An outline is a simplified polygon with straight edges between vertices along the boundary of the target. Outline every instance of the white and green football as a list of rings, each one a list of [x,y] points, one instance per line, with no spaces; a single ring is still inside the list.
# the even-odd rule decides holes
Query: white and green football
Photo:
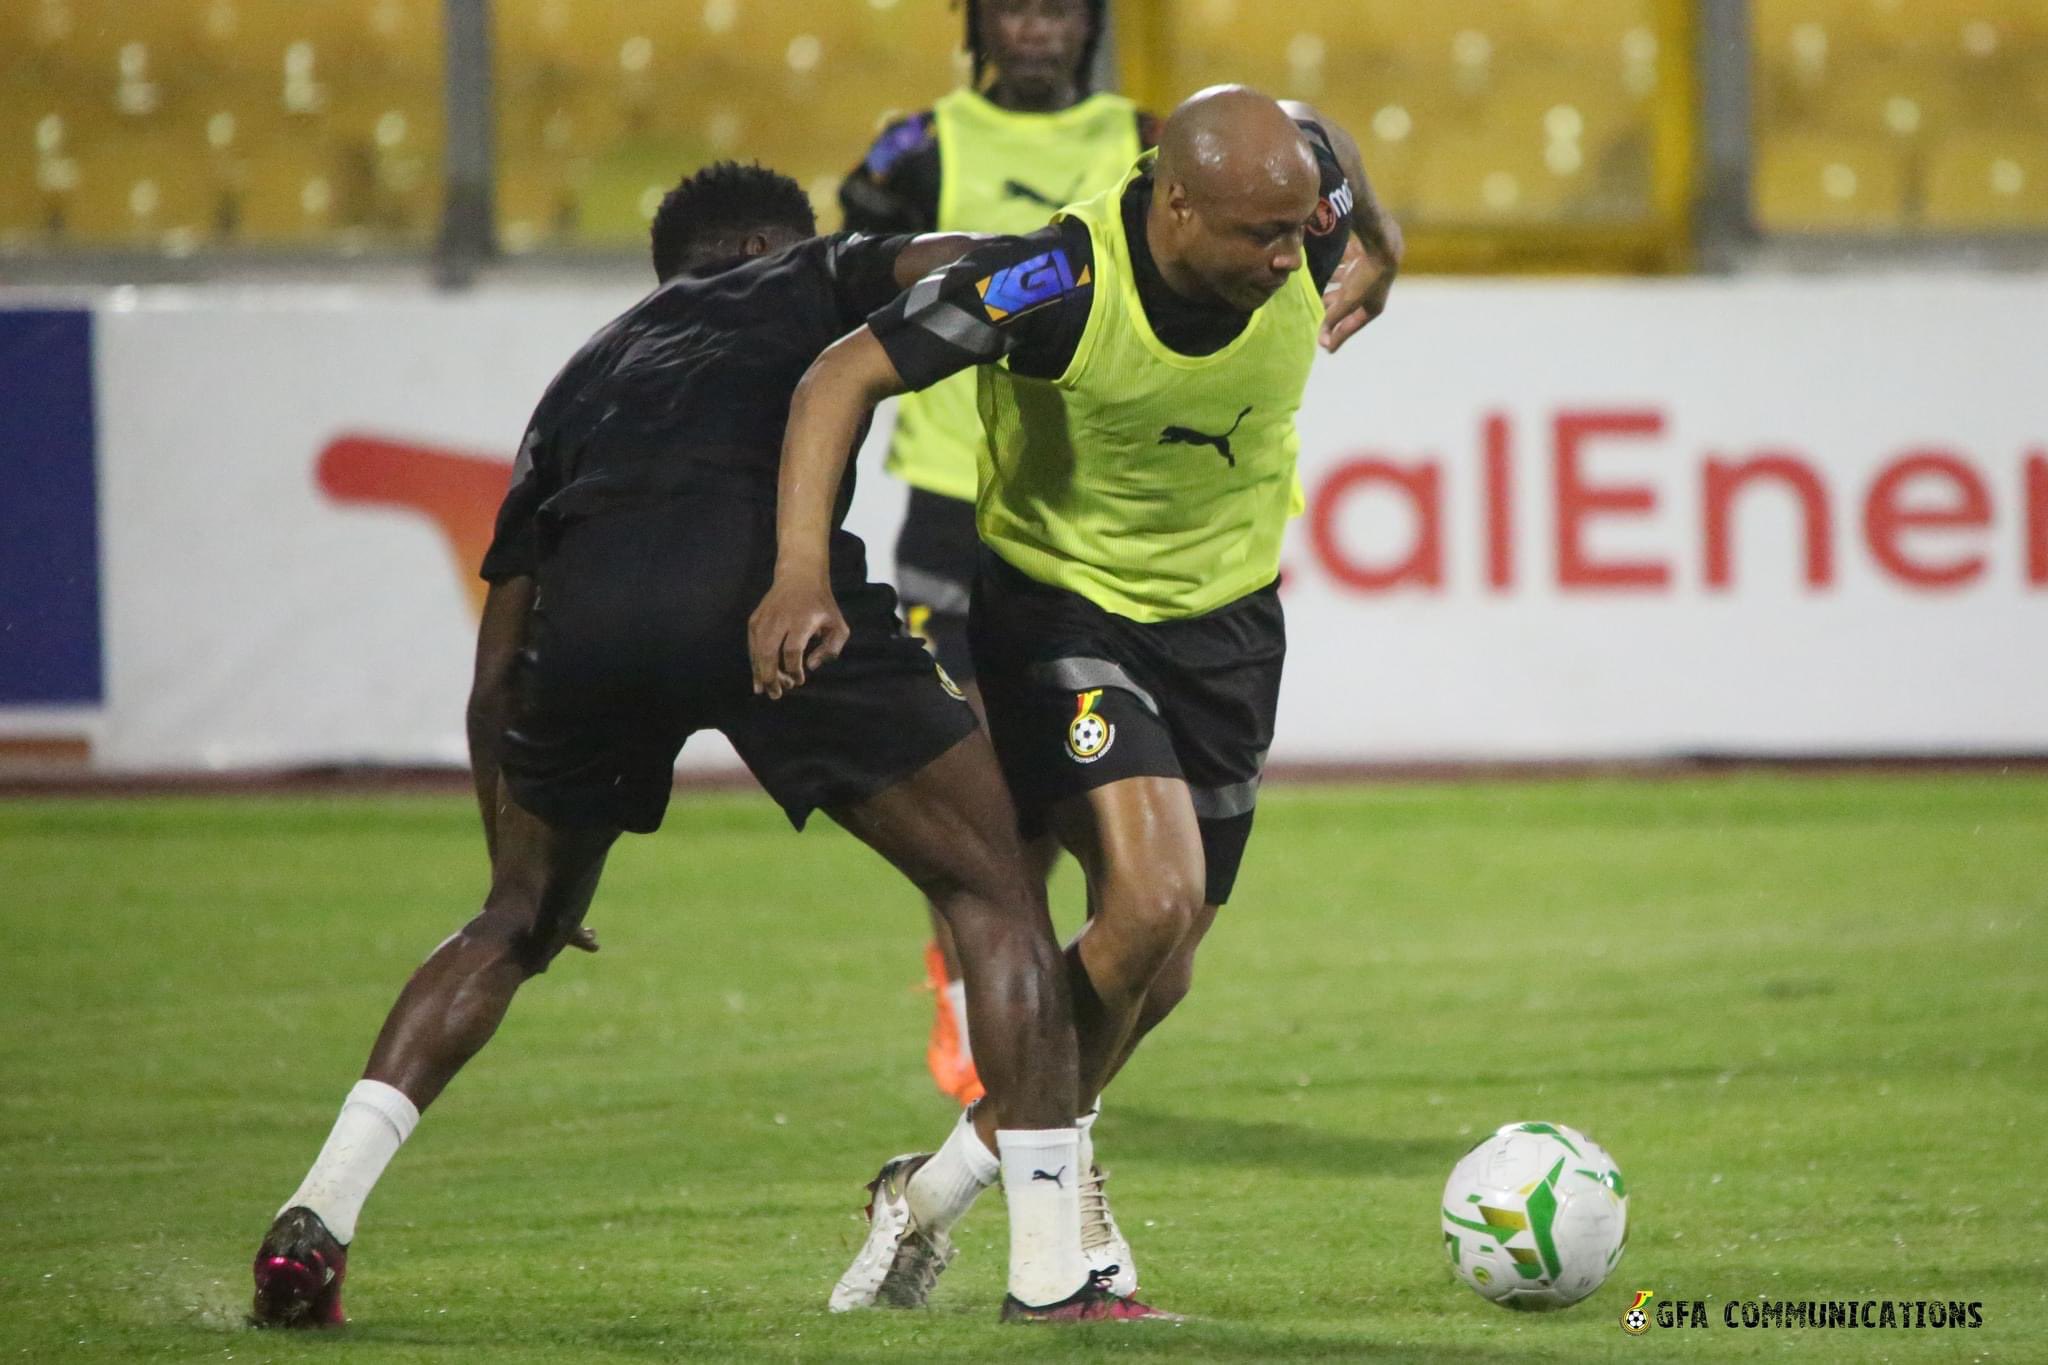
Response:
[[[1515,1309],[1542,1310],[1566,1307],[1585,1298],[1606,1280],[1624,1252],[1627,1229],[1627,1190],[1620,1170],[1608,1153],[1577,1130],[1553,1122],[1524,1122],[1505,1125],[1474,1146],[1454,1167],[1442,1197],[1442,1225],[1445,1248],[1456,1275],[1485,1299]]]

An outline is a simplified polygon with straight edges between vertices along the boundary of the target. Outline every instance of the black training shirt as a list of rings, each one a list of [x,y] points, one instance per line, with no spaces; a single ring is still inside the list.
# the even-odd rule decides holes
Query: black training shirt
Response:
[[[995,238],[919,283],[872,316],[868,323],[910,389],[922,389],[962,369],[1006,357],[1013,372],[1041,379],[1054,379],[1068,367],[1083,334],[1092,304],[1093,281],[1093,248],[1087,227],[1069,217],[1030,234]],[[1221,350],[1244,329],[1251,315],[1223,305],[1192,301],[1168,287],[1151,255],[1143,224],[1151,204],[1152,178],[1146,174],[1126,189],[1120,206],[1140,300],[1158,340],[1181,355],[1202,356]],[[1321,170],[1321,199],[1305,242],[1306,265],[1319,289],[1326,285],[1342,259],[1348,238],[1352,190],[1320,124],[1301,119]],[[999,278],[1006,272],[1029,283],[1007,291]]]
[[[593,335],[552,381],[530,419],[481,575],[492,583],[536,572],[547,526],[625,503],[691,490],[773,502],[790,399],[802,374],[822,351],[897,294],[894,262],[910,238],[841,234],[812,238],[767,257],[735,258],[683,272]],[[851,463],[839,494],[834,525],[846,514],[854,483]]]

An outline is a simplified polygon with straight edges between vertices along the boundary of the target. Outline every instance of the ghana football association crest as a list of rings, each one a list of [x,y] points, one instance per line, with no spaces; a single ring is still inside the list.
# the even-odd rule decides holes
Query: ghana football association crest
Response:
[[[1102,756],[1113,744],[1116,732],[1114,725],[1096,710],[1104,690],[1099,688],[1076,693],[1076,714],[1067,727],[1066,744],[1071,757],[1077,762],[1092,763]]]
[[[1648,1300],[1655,1296],[1653,1291],[1641,1290],[1635,1292],[1632,1302],[1621,1318],[1622,1329],[1631,1335],[1638,1336],[1645,1334],[1650,1327],[1650,1318],[1645,1306]]]

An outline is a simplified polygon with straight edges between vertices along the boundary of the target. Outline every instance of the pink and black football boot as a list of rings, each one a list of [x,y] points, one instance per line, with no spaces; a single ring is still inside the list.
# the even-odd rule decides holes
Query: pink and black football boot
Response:
[[[1012,1295],[1005,1295],[1000,1317],[1002,1322],[1047,1322],[1148,1321],[1185,1322],[1184,1316],[1155,1308],[1139,1301],[1134,1296],[1118,1296],[1108,1288],[1119,1267],[1110,1266],[1093,1272],[1088,1283],[1068,1298],[1043,1306],[1029,1306]]]
[[[309,1209],[294,1206],[279,1215],[268,1231],[253,1261],[254,1296],[250,1319],[253,1326],[287,1328],[339,1327],[347,1321],[340,1296],[346,1272],[346,1248],[337,1241],[322,1220]]]

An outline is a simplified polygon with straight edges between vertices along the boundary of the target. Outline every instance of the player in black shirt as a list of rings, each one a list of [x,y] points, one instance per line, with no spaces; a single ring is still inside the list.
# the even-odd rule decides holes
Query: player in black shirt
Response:
[[[828,578],[852,635],[800,695],[773,701],[751,686],[745,626],[775,563],[776,469],[791,389],[817,354],[903,286],[967,248],[970,238],[819,237],[802,189],[781,175],[726,163],[685,181],[657,217],[656,262],[668,282],[592,337],[548,388],[527,429],[483,572],[492,585],[482,625],[472,723],[479,788],[498,777],[485,811],[493,882],[480,912],[432,953],[402,991],[317,1163],[274,1222],[255,1259],[255,1320],[268,1326],[338,1324],[346,1253],[363,1200],[424,1109],[491,1036],[522,982],[545,970],[579,927],[614,839],[660,825],[679,748],[695,729],[721,729],[796,826],[821,807],[945,907],[969,973],[995,1111],[954,1137],[1011,1177],[1013,1298],[1095,1315],[1128,1307],[1094,1284],[1079,1244],[1077,1192],[1030,1181],[1029,1170],[1074,1160],[1078,1057],[1064,974],[1039,879],[1027,868],[991,747],[966,705],[896,618],[893,592],[866,580],[862,544],[837,526],[851,496],[851,478],[838,490]],[[944,1239],[913,1250],[944,1259]]]

